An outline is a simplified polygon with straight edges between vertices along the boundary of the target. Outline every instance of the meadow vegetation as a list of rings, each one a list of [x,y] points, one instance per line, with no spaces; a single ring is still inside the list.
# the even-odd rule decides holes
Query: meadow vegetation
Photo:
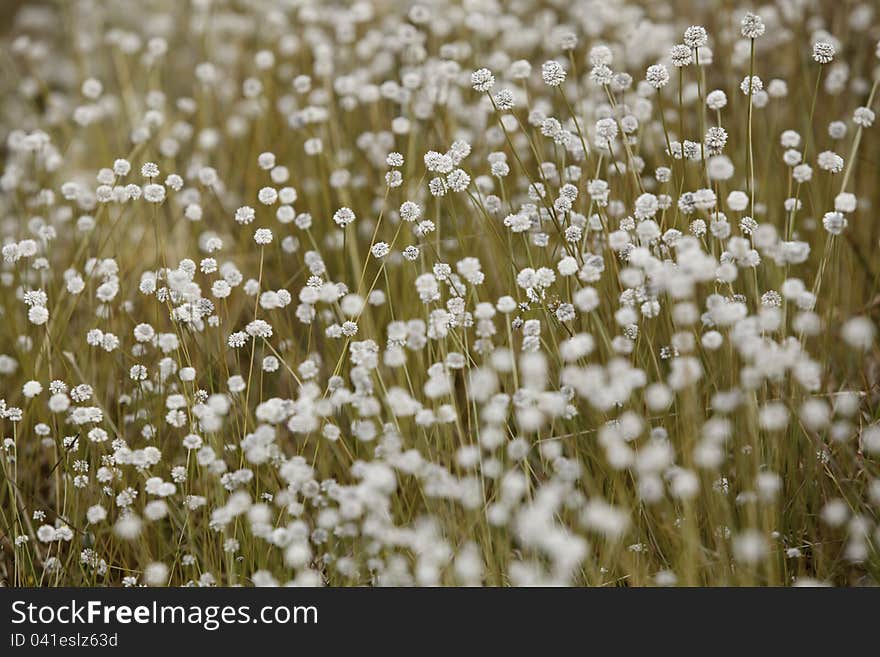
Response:
[[[304,0],[74,0],[22,4],[2,35],[0,231],[0,583],[20,585],[870,585],[880,578],[880,402],[877,321],[880,316],[880,141],[875,123],[880,67],[880,7],[866,1],[478,0],[311,2]]]

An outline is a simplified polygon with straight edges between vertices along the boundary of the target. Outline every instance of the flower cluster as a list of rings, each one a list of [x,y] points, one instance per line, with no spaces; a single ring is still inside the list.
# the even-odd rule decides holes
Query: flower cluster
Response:
[[[607,585],[875,583],[880,567],[880,351],[877,344],[877,179],[878,17],[870,2],[849,3],[847,20],[827,21],[829,2],[778,3],[753,13],[731,8],[716,15],[694,1],[684,23],[666,0],[591,2],[184,3],[159,0],[148,5],[84,2],[22,7],[2,40],[8,59],[0,111],[4,151],[0,181],[0,585]]]

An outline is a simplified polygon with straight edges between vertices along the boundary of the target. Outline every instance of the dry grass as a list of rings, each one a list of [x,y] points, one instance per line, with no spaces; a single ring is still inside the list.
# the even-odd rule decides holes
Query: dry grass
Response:
[[[759,8],[767,32],[751,41],[739,29],[746,8],[727,2],[614,2],[426,3],[428,19],[404,2],[363,3],[347,10],[318,3],[154,2],[24,4],[3,41],[0,133],[6,142],[0,210],[4,260],[0,265],[0,409],[0,580],[7,585],[233,584],[704,585],[875,584],[879,573],[880,445],[877,350],[880,139],[853,120],[857,107],[877,108],[879,13],[870,3],[807,2],[788,15],[782,2]],[[705,26],[711,49],[680,70],[667,57],[689,24]],[[649,64],[666,64],[671,80],[658,92],[644,81]],[[711,156],[701,138],[714,125],[728,134],[720,155]],[[562,86],[546,85],[540,69],[551,59],[568,71]],[[612,72],[632,75],[597,85],[591,60],[605,60]],[[471,74],[485,67],[495,76],[491,92],[474,90]],[[814,41],[835,45],[833,61],[820,65],[812,57]],[[783,160],[794,149],[813,170],[809,181]],[[822,170],[826,150],[844,158],[839,172]],[[671,157],[680,139],[693,141],[692,158]],[[357,219],[342,230],[332,218],[349,207]],[[765,92],[739,86],[750,72],[760,77]],[[706,106],[713,90],[727,93],[723,109]],[[404,202],[418,203],[422,217],[408,222]],[[253,223],[235,221],[241,206],[254,208]],[[132,164],[126,176],[111,170],[119,157]],[[272,242],[255,244],[255,230],[269,228]],[[516,60],[531,62],[531,74],[518,78]],[[514,108],[505,112],[502,88],[511,89]],[[384,258],[370,253],[379,241],[390,247]],[[145,197],[124,200],[129,183]],[[263,204],[269,186],[283,198]],[[103,87],[89,99],[91,77]],[[606,198],[592,180],[608,181]],[[147,161],[161,172],[144,178]]]

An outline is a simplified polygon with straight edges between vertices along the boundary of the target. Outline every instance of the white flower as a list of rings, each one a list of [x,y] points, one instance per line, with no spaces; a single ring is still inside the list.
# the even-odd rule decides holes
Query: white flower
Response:
[[[276,157],[274,153],[270,152],[263,152],[259,154],[257,159],[258,165],[261,169],[267,170],[271,170],[275,166],[276,162]]]
[[[89,507],[86,512],[86,516],[89,524],[95,525],[103,521],[107,516],[107,512],[105,508],[99,504],[94,505]]]
[[[164,201],[166,192],[165,187],[159,184],[151,183],[143,187],[143,196],[146,201],[153,203],[160,203]]]
[[[22,389],[22,394],[27,398],[32,398],[38,396],[42,392],[43,388],[41,384],[38,381],[32,380],[25,383]]]
[[[848,345],[855,349],[866,351],[872,347],[876,332],[876,328],[874,324],[868,317],[860,316],[848,319],[842,328],[842,336]]]
[[[142,165],[141,172],[141,176],[149,178],[156,178],[159,174],[159,168],[155,163],[151,162],[147,162]]]
[[[646,72],[646,79],[654,88],[659,89],[666,85],[669,81],[670,77],[667,68],[661,64],[655,64],[650,66],[649,66]]]
[[[487,92],[491,90],[495,83],[495,79],[490,70],[482,68],[473,72],[471,76],[471,84],[474,90],[482,92]]]
[[[832,43],[824,41],[818,41],[813,44],[813,49],[812,56],[815,61],[821,64],[825,64],[829,63],[833,60],[835,53],[835,48]]]
[[[824,228],[832,235],[840,235],[846,227],[848,222],[845,216],[840,212],[835,211],[826,213],[822,220]]]
[[[150,586],[166,586],[168,583],[169,573],[169,569],[166,564],[159,562],[154,562],[147,565],[144,570],[144,583]]]
[[[618,131],[618,127],[616,121],[611,118],[603,118],[596,122],[596,134],[598,138],[605,142],[612,141],[617,137]]]
[[[49,318],[49,312],[44,306],[33,306],[28,311],[28,319],[32,324],[39,325],[45,325]]]
[[[741,20],[741,33],[745,38],[754,39],[763,35],[765,31],[765,26],[761,17],[748,11]]]
[[[763,89],[763,81],[757,76],[753,76],[751,77],[747,76],[741,81],[740,88],[743,94],[750,96],[752,96]]]
[[[831,151],[822,151],[817,157],[817,164],[822,169],[834,173],[838,173],[842,171],[844,167],[844,159],[839,155]]]
[[[549,86],[558,86],[562,84],[566,78],[566,73],[559,62],[553,60],[549,60],[542,65],[542,80]]]
[[[853,122],[860,127],[867,128],[872,126],[875,119],[875,112],[867,107],[859,107],[854,111]]]
[[[278,198],[278,194],[277,190],[273,187],[266,186],[260,189],[258,193],[258,199],[262,204],[267,205],[271,205],[275,203]]]
[[[235,220],[237,223],[245,225],[251,223],[255,218],[255,212],[253,208],[249,206],[242,206],[237,209],[235,213]]]
[[[671,62],[675,67],[679,68],[687,66],[693,62],[693,51],[687,46],[683,44],[677,44],[671,48],[669,56]]]
[[[45,543],[49,543],[55,541],[57,536],[56,529],[49,525],[41,525],[37,530],[36,534],[39,541]]]
[[[690,26],[685,31],[683,40],[684,44],[693,49],[700,48],[707,45],[708,41],[708,36],[706,30],[701,26]]]
[[[342,207],[335,212],[333,216],[333,221],[339,226],[344,228],[355,220],[355,215],[353,211],[346,207]]]

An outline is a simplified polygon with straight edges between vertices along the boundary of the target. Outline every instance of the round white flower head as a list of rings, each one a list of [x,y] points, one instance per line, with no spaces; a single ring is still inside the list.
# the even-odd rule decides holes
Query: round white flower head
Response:
[[[656,89],[660,89],[668,83],[670,78],[669,72],[665,66],[661,64],[656,64],[649,66],[646,72],[646,80],[650,85]]]
[[[355,214],[349,207],[342,207],[335,212],[333,216],[333,221],[338,225],[343,228],[355,221]]]
[[[412,222],[417,220],[421,217],[422,211],[419,205],[412,201],[406,201],[400,206],[399,213],[402,219],[408,222]]]
[[[131,169],[131,165],[129,161],[125,159],[115,159],[113,166],[113,171],[115,175],[121,177],[125,176],[129,173]]]
[[[81,91],[84,96],[91,100],[95,100],[99,98],[103,91],[103,86],[101,82],[94,78],[89,78],[82,82]]]
[[[165,187],[161,185],[152,183],[144,186],[143,189],[143,196],[146,201],[153,203],[161,203],[165,198]]]
[[[728,136],[726,131],[724,128],[717,126],[713,126],[708,129],[704,142],[710,154],[713,155],[719,154],[724,148],[727,142]]]
[[[726,106],[728,101],[726,93],[722,90],[712,90],[706,97],[706,103],[709,108],[713,110],[720,110]]]
[[[611,84],[614,79],[613,71],[607,66],[603,64],[592,67],[589,77],[591,81],[598,86],[606,86]]]
[[[863,128],[871,127],[876,117],[875,112],[867,107],[859,107],[854,111],[853,118],[853,122],[857,125]]]
[[[509,89],[502,89],[495,95],[494,100],[495,104],[499,110],[508,111],[514,107],[514,97],[512,93]]]
[[[612,141],[617,137],[618,131],[618,127],[616,121],[611,118],[603,118],[596,122],[596,136],[604,142]]]
[[[841,212],[854,212],[857,207],[857,198],[853,193],[841,192],[835,198],[835,210]]]
[[[566,32],[561,35],[559,43],[560,47],[563,51],[567,51],[574,50],[577,46],[578,41],[577,36],[574,32]]]
[[[672,64],[676,67],[682,67],[687,66],[693,62],[693,51],[687,46],[683,44],[676,44],[671,48],[669,56]]]
[[[832,121],[828,126],[828,133],[831,138],[837,140],[841,139],[846,136],[847,129],[847,125],[842,121]]]
[[[22,389],[22,393],[25,397],[29,399],[35,397],[41,393],[43,389],[42,385],[36,380],[32,380],[25,383]]]
[[[876,333],[876,329],[873,322],[870,318],[863,316],[858,316],[850,319],[842,326],[842,335],[847,344],[853,348],[865,351],[869,350],[872,346]]]
[[[763,89],[763,84],[761,79],[757,76],[747,76],[741,81],[740,88],[742,93],[748,96],[755,94]]]
[[[170,174],[166,177],[165,184],[166,186],[174,191],[179,191],[183,188],[184,182],[181,176],[177,174]]]
[[[28,311],[28,318],[30,322],[36,325],[44,325],[48,320],[49,316],[49,312],[44,306],[33,306]]]
[[[261,169],[265,170],[269,170],[275,167],[276,162],[276,158],[274,153],[270,152],[262,152],[258,157],[258,165]]]
[[[156,178],[159,174],[159,169],[158,165],[152,162],[147,162],[142,165],[141,172],[142,176],[148,178]]]
[[[510,296],[503,296],[498,299],[496,306],[498,311],[504,314],[509,314],[516,310],[517,304],[514,298]]]
[[[237,209],[234,217],[236,222],[243,225],[251,223],[255,218],[255,210],[249,206],[242,206]]]
[[[530,62],[521,59],[515,61],[510,65],[509,74],[512,79],[526,79],[531,75],[532,67]],[[877,48],[880,48],[879,44]]]
[[[273,187],[266,186],[260,189],[258,193],[258,200],[262,203],[266,205],[271,205],[276,202],[278,198],[278,194],[277,190]]]
[[[832,43],[825,41],[818,41],[813,44],[813,48],[812,57],[817,63],[824,64],[830,63],[833,59],[835,54],[835,48]]]
[[[473,72],[471,76],[471,84],[474,90],[482,92],[489,92],[494,87],[495,79],[490,70],[486,68],[482,68]]]
[[[684,44],[693,49],[700,48],[706,46],[708,42],[708,36],[706,30],[701,26],[690,26],[685,31],[683,40]]]
[[[555,87],[560,85],[566,80],[566,73],[561,64],[555,60],[547,60],[542,66],[542,80],[549,86]]]
[[[271,230],[266,228],[260,228],[255,231],[254,239],[257,244],[263,246],[271,243],[273,238]]]
[[[610,66],[613,60],[613,55],[611,49],[606,45],[600,44],[591,48],[589,55],[589,59],[591,66],[600,66],[598,65]]]
[[[163,586],[167,585],[169,576],[169,569],[166,564],[159,562],[154,562],[147,565],[144,570],[144,583],[150,586]]]
[[[823,218],[823,226],[827,232],[833,235],[840,235],[846,227],[848,222],[845,216],[840,212],[835,211],[826,213]]]
[[[770,98],[785,98],[788,94],[788,88],[787,83],[783,80],[777,78],[770,80],[767,86],[767,92]]]
[[[817,164],[822,169],[834,173],[838,173],[842,171],[845,163],[843,157],[832,151],[822,151],[817,157]]]
[[[755,39],[763,35],[765,31],[765,26],[761,17],[751,12],[747,12],[741,20],[741,33],[743,37],[750,39]]]

